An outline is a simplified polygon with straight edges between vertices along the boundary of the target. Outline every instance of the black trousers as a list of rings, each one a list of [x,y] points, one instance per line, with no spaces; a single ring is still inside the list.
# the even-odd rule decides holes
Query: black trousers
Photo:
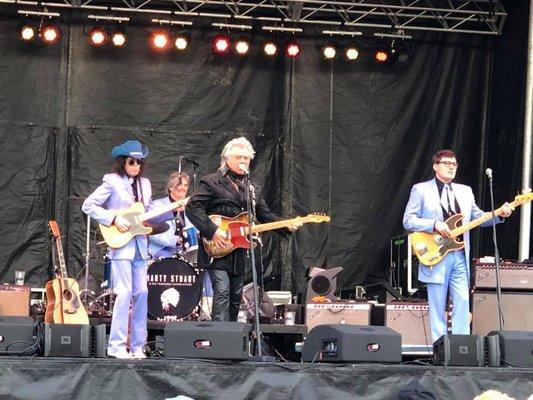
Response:
[[[244,274],[236,275],[226,271],[213,269],[209,269],[208,272],[211,279],[213,294],[212,321],[237,321],[239,311],[240,307],[244,281]]]

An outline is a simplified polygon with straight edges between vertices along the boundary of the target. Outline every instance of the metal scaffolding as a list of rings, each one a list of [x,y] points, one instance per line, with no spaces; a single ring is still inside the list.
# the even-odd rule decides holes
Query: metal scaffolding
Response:
[[[55,3],[12,0],[0,0],[0,5],[8,5],[17,7],[19,14],[26,10],[58,11],[68,9],[85,10],[94,14],[123,16],[138,13],[160,18],[163,16],[169,20],[180,19],[196,23],[206,19],[242,25],[249,25],[268,30],[269,26],[278,28],[282,27],[299,28],[298,31],[311,27],[330,30],[334,29],[351,31],[360,29],[387,32],[402,32],[428,31],[492,35],[501,34],[507,14],[500,0],[354,0],[350,1],[294,0],[111,0],[65,0]]]

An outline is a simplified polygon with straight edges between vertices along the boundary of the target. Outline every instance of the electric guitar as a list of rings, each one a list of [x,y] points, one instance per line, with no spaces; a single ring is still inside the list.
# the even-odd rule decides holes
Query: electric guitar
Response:
[[[56,221],[49,221],[49,226],[55,239],[58,260],[60,269],[58,278],[52,280],[46,283],[45,288],[46,288],[47,302],[45,314],[45,323],[75,324],[83,324],[88,325],[89,321],[87,313],[81,301],[79,294],[80,290],[77,282],[67,276],[66,266],[61,238],[58,225]]]
[[[100,223],[99,226],[102,236],[109,247],[117,249],[124,246],[134,237],[138,235],[148,235],[152,233],[153,228],[144,224],[144,222],[158,216],[166,213],[187,204],[189,197],[180,200],[147,212],[145,212],[144,204],[140,202],[133,203],[129,208],[122,210],[117,210],[116,215],[125,218],[130,224],[129,230],[121,233],[115,225],[107,226]]]
[[[223,247],[217,247],[213,241],[202,238],[206,252],[210,256],[214,258],[220,258],[230,253],[237,248],[251,249],[251,245],[248,239],[249,227],[247,213],[242,213],[232,218],[219,215],[210,215],[209,218],[220,228],[226,232],[228,239],[227,245]],[[330,217],[323,214],[309,214],[308,216],[255,225],[252,226],[251,230],[253,234],[287,227],[297,221],[304,223],[313,223],[330,222]]]
[[[415,232],[409,235],[411,240],[413,251],[421,263],[427,266],[433,266],[441,261],[448,252],[463,249],[465,244],[457,238],[464,233],[478,226],[492,218],[492,212],[488,212],[478,218],[471,221],[464,225],[461,225],[463,215],[459,213],[452,216],[445,221],[451,231],[451,238],[446,238],[437,233]],[[530,188],[521,195],[517,195],[511,205],[515,207],[533,200],[533,194]],[[502,214],[501,207],[495,210],[496,217]]]

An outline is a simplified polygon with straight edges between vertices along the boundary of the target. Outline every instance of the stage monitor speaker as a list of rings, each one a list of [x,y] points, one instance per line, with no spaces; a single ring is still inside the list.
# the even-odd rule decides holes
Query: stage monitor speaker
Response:
[[[396,363],[401,361],[402,354],[401,343],[401,335],[389,328],[378,326],[336,325],[319,325],[312,329],[306,337],[302,351],[302,361],[309,362],[381,362]]]
[[[402,335],[402,350],[403,354],[431,354],[433,341],[431,337],[431,332],[429,318],[429,307],[427,302],[393,302],[387,304],[385,308],[385,326],[389,327]]]
[[[45,348],[44,355],[51,357],[91,357],[91,326],[78,324],[53,324],[45,323]]]
[[[442,335],[433,345],[433,356],[435,364],[450,366],[485,366],[485,356],[484,337],[477,335],[463,335],[453,334],[451,335]]]
[[[29,352],[34,345],[35,344],[34,331],[35,322],[32,317],[9,316],[0,316],[0,353],[7,354],[19,354]]]
[[[352,303],[344,301],[345,302],[317,303],[311,303],[306,305],[306,310],[305,323],[309,331],[318,325],[333,324],[370,325],[371,317],[371,311],[373,304],[365,302],[363,303]]]
[[[527,367],[529,368],[533,367],[533,332],[513,331],[493,331],[488,334],[487,339],[487,353],[489,360],[489,366],[495,366]]]
[[[30,316],[30,289],[28,286],[12,285],[0,285],[0,316],[17,316],[26,317]]]
[[[508,292],[502,294],[502,305],[505,322],[505,329],[513,331],[533,331],[533,312],[524,312],[524,310],[533,310],[533,293]],[[490,332],[500,330],[498,313],[497,296],[495,292],[485,292],[477,291],[473,293],[472,308],[472,333],[479,335],[486,335]]]
[[[165,347],[164,352],[165,358],[225,359],[230,360],[247,360],[250,356],[249,330],[246,324],[239,322],[235,322],[177,321],[166,325],[164,331],[164,337]]]

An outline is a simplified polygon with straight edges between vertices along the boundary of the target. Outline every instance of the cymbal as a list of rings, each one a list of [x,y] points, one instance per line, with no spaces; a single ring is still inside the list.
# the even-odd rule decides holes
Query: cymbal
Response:
[[[73,203],[75,204],[82,205],[86,198],[85,197],[73,196],[69,196],[68,200]]]

